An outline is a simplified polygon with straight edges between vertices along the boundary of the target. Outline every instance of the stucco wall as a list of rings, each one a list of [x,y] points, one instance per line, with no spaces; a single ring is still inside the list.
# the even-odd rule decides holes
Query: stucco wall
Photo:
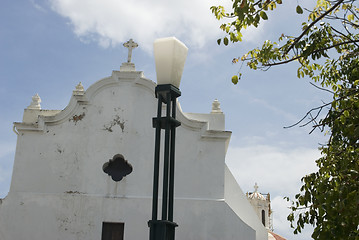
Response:
[[[268,238],[268,233],[267,231],[259,219],[257,215],[252,206],[238,184],[230,171],[226,165],[225,172],[225,198],[226,202],[237,215],[241,216],[242,220],[246,222],[250,226],[254,229],[256,229],[256,235],[257,239],[264,239]]]
[[[101,239],[102,222],[125,222],[125,240],[147,239],[149,230],[146,224],[151,215],[154,139],[154,130],[152,126],[152,119],[155,115],[157,102],[154,95],[155,83],[144,78],[142,72],[113,72],[112,76],[96,82],[83,94],[73,96],[69,104],[63,111],[36,118],[24,116],[24,122],[14,124],[19,133],[10,193],[0,205],[0,238],[4,240],[20,239]],[[176,146],[175,205],[174,221],[178,223],[176,238],[190,240],[240,239],[247,240],[262,239],[262,228],[236,208],[226,202],[231,191],[237,191],[236,187],[225,183],[226,168],[224,162],[226,150],[231,133],[224,131],[224,117],[220,115],[210,115],[195,119],[188,119],[177,106],[177,115],[182,124],[177,130]],[[133,166],[133,172],[117,183],[102,171],[102,165],[119,152]],[[225,195],[225,184],[228,190]]]

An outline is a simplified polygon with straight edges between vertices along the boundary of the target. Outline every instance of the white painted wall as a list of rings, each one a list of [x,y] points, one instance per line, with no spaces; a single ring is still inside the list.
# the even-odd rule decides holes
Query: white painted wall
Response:
[[[154,146],[154,130],[152,126],[152,119],[156,114],[157,100],[154,95],[155,83],[144,78],[142,72],[128,71],[114,71],[112,75],[93,84],[85,93],[75,92],[68,105],[63,111],[25,110],[23,122],[14,124],[19,132],[10,192],[7,197],[0,202],[0,240],[45,239],[101,239],[102,222],[125,222],[124,239],[129,240],[148,239],[149,231],[147,223],[151,216],[152,186]],[[250,203],[244,201],[245,197],[228,170],[224,162],[226,151],[231,133],[224,131],[224,114],[214,113],[206,115],[183,114],[178,104],[177,109],[178,120],[183,123],[177,130],[175,189],[175,208],[174,219],[179,225],[176,231],[176,238],[180,240],[200,240],[235,239],[242,240],[267,239],[264,235],[265,230],[253,211],[242,210]],[[102,169],[103,164],[120,152],[133,167],[133,172],[118,183],[114,182]]]

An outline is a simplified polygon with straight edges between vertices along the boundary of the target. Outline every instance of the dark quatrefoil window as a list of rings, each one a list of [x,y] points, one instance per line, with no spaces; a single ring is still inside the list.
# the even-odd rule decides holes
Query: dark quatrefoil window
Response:
[[[103,165],[103,171],[109,175],[113,180],[117,182],[122,180],[123,178],[131,173],[133,169],[131,164],[126,160],[124,159],[123,155],[119,154],[116,154],[115,156]]]

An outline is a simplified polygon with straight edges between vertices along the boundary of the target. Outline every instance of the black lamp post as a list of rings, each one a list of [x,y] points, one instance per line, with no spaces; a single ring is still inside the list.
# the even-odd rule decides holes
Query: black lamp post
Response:
[[[188,49],[184,44],[175,38],[167,38],[159,39],[154,42],[154,53],[156,65],[157,81],[157,86],[155,90],[156,98],[158,98],[157,118],[153,118],[153,126],[155,129],[155,143],[154,166],[153,190],[152,213],[152,218],[148,223],[150,230],[150,240],[175,240],[175,229],[178,225],[173,220],[174,186],[175,152],[175,134],[176,127],[180,126],[180,122],[176,120],[176,100],[181,94],[179,87],[183,69]],[[160,160],[161,132],[163,129],[165,132],[163,161],[162,198],[162,204],[161,219],[158,219],[159,172]],[[162,116],[162,106],[164,103],[166,107],[165,116]]]

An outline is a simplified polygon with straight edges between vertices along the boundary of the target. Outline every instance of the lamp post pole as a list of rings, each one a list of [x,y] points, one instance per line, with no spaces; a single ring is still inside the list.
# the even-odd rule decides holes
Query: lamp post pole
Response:
[[[156,40],[154,45],[156,65],[157,79],[158,84],[155,90],[155,95],[158,100],[157,113],[157,117],[153,118],[153,126],[155,129],[155,142],[154,165],[153,190],[152,209],[152,218],[148,223],[150,230],[150,240],[175,240],[175,229],[178,225],[173,220],[174,188],[175,152],[175,148],[176,128],[182,124],[176,118],[176,100],[181,94],[179,86],[183,68],[188,48],[174,37]],[[162,192],[162,200],[161,219],[158,219],[158,209],[160,158],[161,133],[164,129],[165,136],[164,140]],[[162,117],[162,105],[165,104],[165,115]]]

